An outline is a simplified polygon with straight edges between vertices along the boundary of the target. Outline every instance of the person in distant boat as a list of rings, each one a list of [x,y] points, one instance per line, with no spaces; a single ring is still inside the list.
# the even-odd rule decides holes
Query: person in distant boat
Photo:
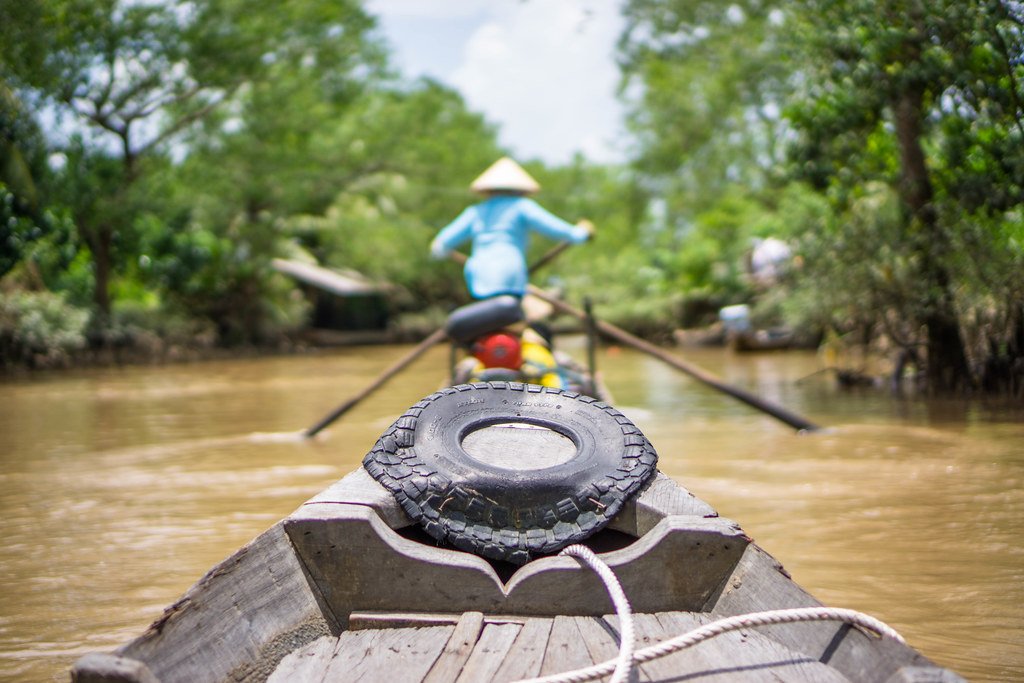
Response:
[[[550,213],[528,196],[537,192],[541,187],[523,168],[510,158],[502,157],[470,184],[472,190],[485,196],[485,200],[464,210],[457,218],[439,232],[431,244],[431,253],[436,258],[442,258],[457,246],[472,238],[472,253],[464,268],[464,274],[470,294],[477,300],[505,294],[522,297],[527,289],[528,273],[525,255],[530,232],[537,232],[552,239],[581,244],[593,234],[593,225],[585,220],[573,225]]]

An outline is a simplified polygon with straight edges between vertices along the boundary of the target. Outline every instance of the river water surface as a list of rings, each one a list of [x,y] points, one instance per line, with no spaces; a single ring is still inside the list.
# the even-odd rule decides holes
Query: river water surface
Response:
[[[310,443],[294,436],[369,382],[406,348],[366,346],[310,356],[64,373],[2,382],[0,391],[0,681],[66,681],[69,664],[86,652],[111,649],[138,634],[209,568],[357,465],[376,438],[400,412],[439,386],[448,352],[439,347]],[[691,361],[832,429],[801,437],[783,425],[637,353],[606,347],[597,359],[617,405],[643,429],[660,453],[660,468],[729,517],[785,565],[796,580],[827,605],[863,610],[894,626],[922,653],[974,681],[1024,680],[1024,411],[1021,407],[900,400],[872,391],[842,392],[822,373],[814,355],[795,353],[736,356],[720,350],[686,353]]]

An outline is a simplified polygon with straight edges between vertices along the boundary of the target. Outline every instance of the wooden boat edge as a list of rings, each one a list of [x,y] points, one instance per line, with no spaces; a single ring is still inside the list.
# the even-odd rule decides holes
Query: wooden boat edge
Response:
[[[484,559],[445,548],[429,547],[399,536],[395,531],[411,524],[389,494],[360,469],[323,491],[206,574],[140,636],[109,654],[90,654],[78,660],[71,671],[73,681],[188,681],[265,680],[289,652],[327,635],[336,636],[352,625],[347,622],[352,614],[467,612],[473,610],[513,617],[534,614],[602,614],[611,611],[606,603],[597,609],[555,601],[560,596],[593,595],[604,591],[595,577],[568,558],[542,558],[520,569],[505,586]],[[737,524],[719,517],[711,507],[660,472],[615,518],[613,528],[638,537],[633,545],[604,555],[640,612],[665,611],[660,596],[677,576],[649,590],[667,564],[675,563],[702,542],[732,543],[733,554],[718,563],[712,576],[671,607],[722,616],[786,607],[814,606],[821,604],[790,579],[780,563],[746,537]],[[911,648],[838,625],[792,624],[772,627],[771,636],[793,650],[817,657],[827,654],[830,663],[853,680],[915,680],[924,672],[930,680],[961,681],[953,672],[939,668]],[[351,540],[354,534],[363,534],[348,554],[357,558],[372,546],[399,562],[399,574],[407,576],[428,570],[428,578],[411,584],[391,601],[352,596],[363,590],[329,574],[337,559],[322,554],[340,538]],[[458,586],[476,598],[461,603],[409,600],[437,582]],[[378,562],[365,558],[363,574],[347,578],[365,585],[365,570]],[[680,574],[695,572],[689,565]],[[696,564],[708,566],[706,556]],[[656,597],[644,603],[644,594]]]

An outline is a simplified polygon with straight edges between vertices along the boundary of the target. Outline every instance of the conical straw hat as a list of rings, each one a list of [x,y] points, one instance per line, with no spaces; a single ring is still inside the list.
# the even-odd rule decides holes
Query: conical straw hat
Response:
[[[529,194],[539,191],[540,186],[522,167],[509,157],[502,157],[481,174],[470,186],[473,191],[483,193],[499,191],[519,192]]]

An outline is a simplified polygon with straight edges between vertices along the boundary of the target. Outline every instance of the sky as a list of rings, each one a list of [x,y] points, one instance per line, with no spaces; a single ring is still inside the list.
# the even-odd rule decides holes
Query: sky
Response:
[[[624,159],[622,109],[615,96],[619,73],[614,61],[615,44],[623,24],[618,14],[619,3],[608,0],[369,0],[367,9],[378,18],[395,63],[406,77],[430,76],[460,91],[470,107],[499,126],[499,141],[520,160],[540,159],[552,164],[568,163],[577,151],[596,162],[612,162]]]

